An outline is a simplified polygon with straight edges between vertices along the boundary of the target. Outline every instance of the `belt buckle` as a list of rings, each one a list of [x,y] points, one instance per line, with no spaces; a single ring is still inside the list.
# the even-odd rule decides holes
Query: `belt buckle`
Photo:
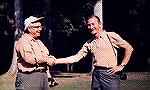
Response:
[[[39,69],[39,72],[45,72],[47,71],[43,69]]]
[[[40,72],[44,71],[41,69],[40,69],[39,68]]]

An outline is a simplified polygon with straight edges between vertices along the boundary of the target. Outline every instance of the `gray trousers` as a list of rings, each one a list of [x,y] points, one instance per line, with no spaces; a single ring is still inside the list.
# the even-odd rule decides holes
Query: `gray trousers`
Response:
[[[29,74],[17,73],[16,81],[15,86],[16,86],[16,90],[48,90],[48,77],[46,73],[42,72],[36,72]]]
[[[120,81],[117,75],[115,74],[110,75],[107,71],[108,70],[100,69],[96,69],[96,67],[93,71],[92,76],[92,84],[91,89],[94,90],[120,90]]]

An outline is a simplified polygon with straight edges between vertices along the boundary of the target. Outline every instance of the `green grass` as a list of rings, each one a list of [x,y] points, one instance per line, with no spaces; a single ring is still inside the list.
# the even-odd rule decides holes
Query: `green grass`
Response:
[[[59,84],[58,86],[51,88],[48,89],[51,90],[90,90],[91,84],[91,76],[87,74],[75,73],[63,73],[63,74],[56,76],[55,75],[55,79]],[[128,78],[129,79],[121,81],[121,90],[150,90],[150,72],[146,72],[140,73],[142,72],[136,73],[138,72],[129,72],[128,74],[127,72]],[[14,87],[15,80],[15,76],[13,75],[3,75],[1,76],[0,77],[0,90],[15,90],[15,85]]]

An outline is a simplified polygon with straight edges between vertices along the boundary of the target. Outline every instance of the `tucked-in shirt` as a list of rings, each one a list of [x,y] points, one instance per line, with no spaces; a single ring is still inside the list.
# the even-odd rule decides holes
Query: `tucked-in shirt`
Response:
[[[37,39],[39,40],[36,40],[33,38],[28,34],[24,34],[17,42],[16,46],[17,58],[18,56],[17,63],[18,69],[24,71],[22,72],[28,71],[29,71],[29,72],[34,70],[36,69],[40,69],[44,68],[45,70],[46,66],[46,63],[38,64],[37,63],[38,61],[43,59],[43,57],[48,57],[49,53],[48,49],[45,46],[41,41],[42,40]]]
[[[70,63],[77,62],[82,58],[86,56],[88,52],[92,52],[91,53],[93,57],[93,62],[94,66],[112,67],[113,67],[117,65],[117,52],[116,48],[122,47],[126,47],[125,46],[130,44],[128,43],[120,37],[117,33],[113,32],[105,32],[105,30],[98,40],[97,38],[93,38],[87,41],[83,46],[79,52],[75,55],[65,58],[61,58],[56,60],[57,63],[65,63],[63,62]],[[109,39],[110,37],[110,41]]]

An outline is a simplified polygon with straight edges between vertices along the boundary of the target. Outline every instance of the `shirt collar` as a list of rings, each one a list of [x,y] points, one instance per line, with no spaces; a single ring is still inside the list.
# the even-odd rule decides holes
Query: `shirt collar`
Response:
[[[100,38],[104,39],[104,38],[106,35],[106,31],[104,29],[102,33],[100,36]],[[95,39],[96,39],[96,38],[95,37]]]

